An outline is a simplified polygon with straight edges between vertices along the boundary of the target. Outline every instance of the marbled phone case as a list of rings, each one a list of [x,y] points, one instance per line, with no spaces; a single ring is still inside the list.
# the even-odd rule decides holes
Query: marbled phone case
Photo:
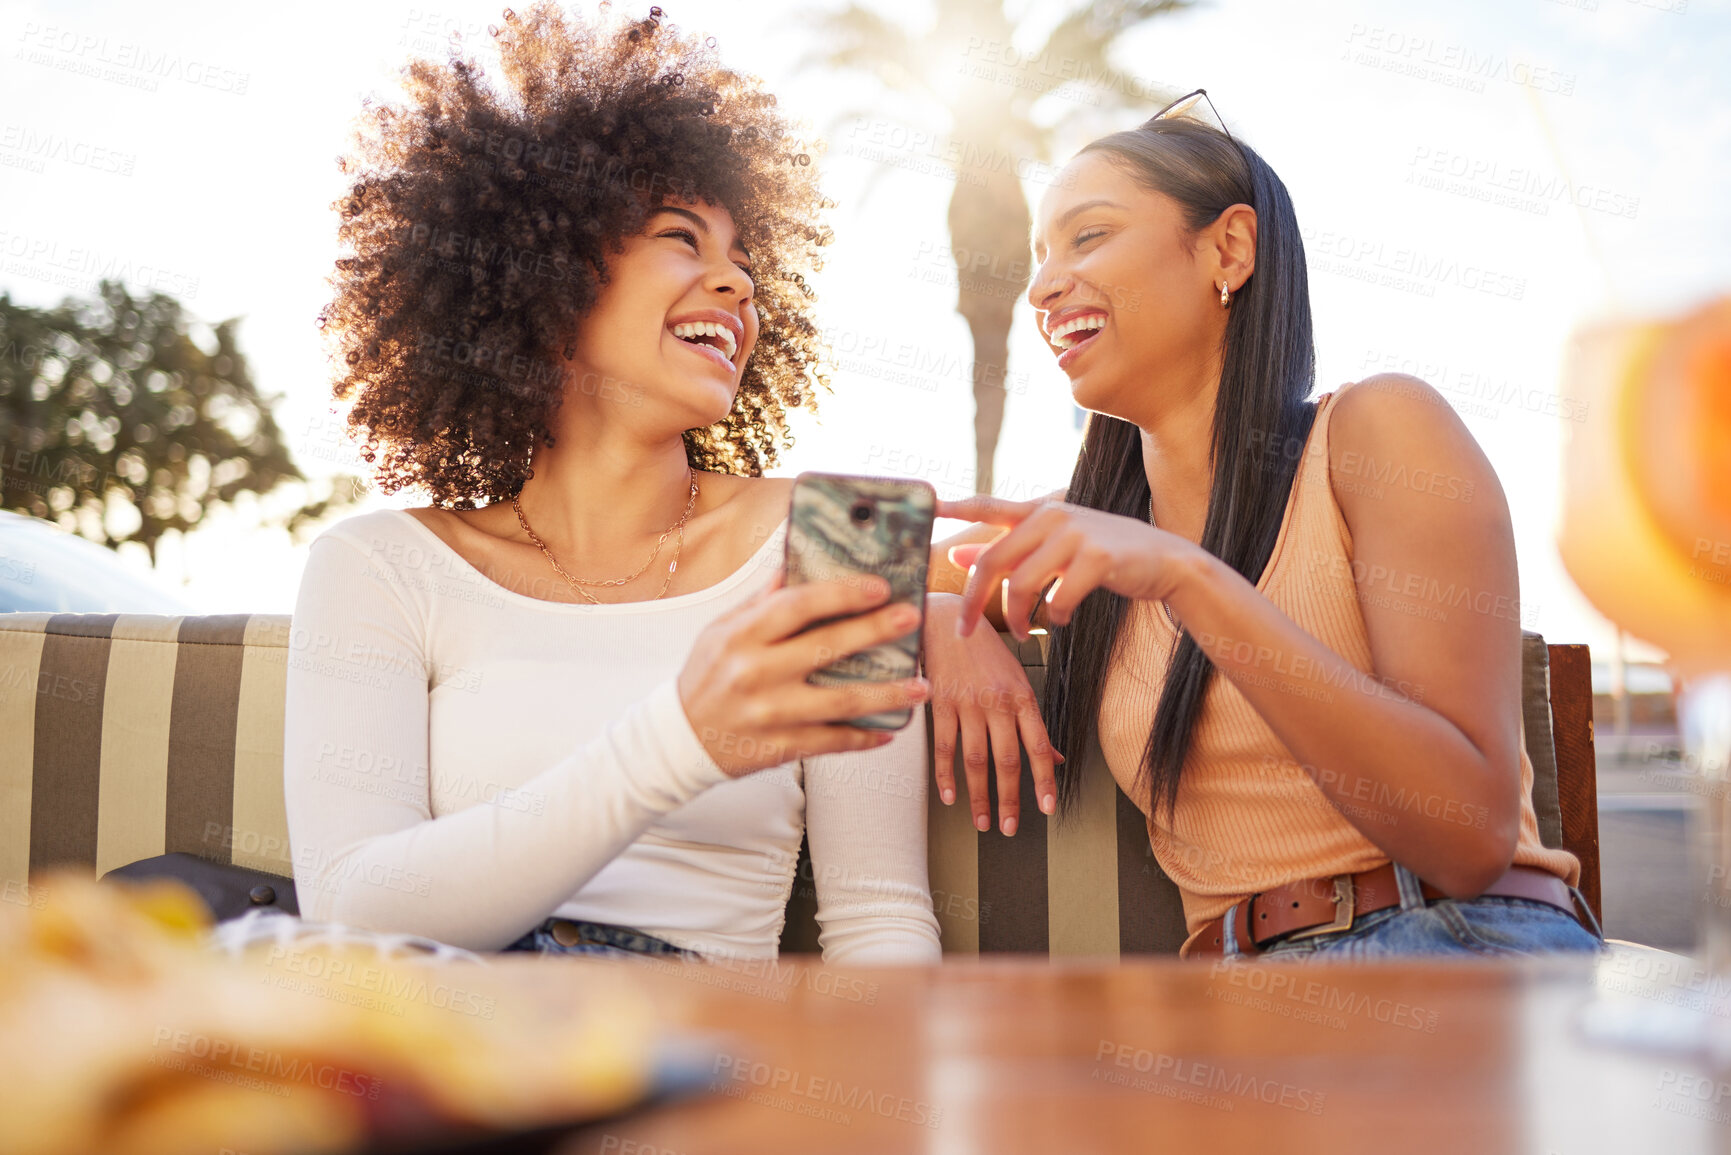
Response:
[[[786,547],[786,585],[812,581],[856,582],[869,573],[890,581],[890,601],[912,604],[921,611],[921,623],[904,637],[843,658],[809,676],[808,681],[819,686],[900,680],[917,675],[927,573],[936,501],[935,490],[923,481],[806,472],[798,475],[793,489]],[[852,719],[850,724],[869,729],[899,730],[911,722],[913,710],[905,708]]]

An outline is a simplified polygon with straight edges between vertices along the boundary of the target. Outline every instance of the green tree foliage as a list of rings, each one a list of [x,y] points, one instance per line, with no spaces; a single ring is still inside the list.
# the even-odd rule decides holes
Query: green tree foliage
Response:
[[[236,340],[237,318],[213,326],[215,351],[207,351],[188,330],[194,324],[176,300],[159,292],[135,298],[118,282],[102,281],[95,300],[67,299],[55,309],[29,309],[0,292],[0,507],[49,519],[109,547],[138,540],[152,551],[165,532],[194,528],[213,508],[232,503],[243,493],[265,495],[285,483],[308,482],[293,461],[269,407],[276,397],[260,397]],[[306,486],[312,499],[268,523],[296,532],[355,500],[357,479],[345,477]]]

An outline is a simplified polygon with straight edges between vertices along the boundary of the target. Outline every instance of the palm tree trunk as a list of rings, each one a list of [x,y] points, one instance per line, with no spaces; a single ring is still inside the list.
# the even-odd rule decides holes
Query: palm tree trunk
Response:
[[[958,311],[969,324],[973,344],[972,385],[975,402],[975,491],[990,494],[994,485],[994,458],[1005,411],[1008,339],[1015,301],[1025,291],[1031,271],[1029,236],[1031,213],[1014,167],[959,167],[948,213],[951,247],[958,274]],[[986,154],[986,158],[1016,155],[1005,147]]]
[[[986,316],[977,315],[968,317],[972,337],[973,353],[972,385],[975,404],[974,426],[976,463],[976,493],[990,494],[994,487],[994,459],[1006,408],[1005,368],[1007,361],[1010,324],[1010,309]]]

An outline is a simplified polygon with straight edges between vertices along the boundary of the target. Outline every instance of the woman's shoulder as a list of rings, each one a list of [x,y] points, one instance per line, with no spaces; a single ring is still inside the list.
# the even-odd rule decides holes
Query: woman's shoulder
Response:
[[[1470,503],[1473,494],[1495,484],[1495,474],[1480,446],[1455,409],[1439,391],[1422,379],[1404,374],[1383,373],[1337,388],[1329,405],[1327,438],[1330,479],[1343,511],[1351,521],[1353,511],[1399,517],[1411,502],[1439,496]]]
[[[311,541],[311,556],[317,558],[321,553],[361,555],[365,570],[395,579],[406,571],[451,572],[469,569],[448,538],[449,531],[435,528],[443,523],[429,519],[427,515],[450,517],[449,511],[432,509],[379,509],[351,515],[326,527]]]
[[[1420,378],[1398,373],[1382,373],[1336,388],[1328,405],[1328,437],[1331,472],[1354,468],[1354,463],[1367,456],[1410,457],[1452,456],[1468,446],[1476,450],[1476,442],[1455,410],[1439,391]]]
[[[398,615],[416,600],[413,591],[424,589],[448,564],[436,540],[430,538],[404,510],[381,509],[351,515],[326,527],[313,538],[301,576],[295,612],[297,616],[329,612],[368,617],[378,614]]]
[[[1438,390],[1420,378],[1402,373],[1379,373],[1333,389],[1329,407],[1330,441],[1345,439],[1356,443],[1401,429],[1421,434],[1446,423],[1464,427],[1453,408]]]
[[[326,527],[312,539],[314,545],[324,541],[340,541],[368,552],[378,552],[389,544],[422,540],[416,526],[426,527],[426,523],[417,519],[408,510],[390,509],[379,509],[347,516]]]

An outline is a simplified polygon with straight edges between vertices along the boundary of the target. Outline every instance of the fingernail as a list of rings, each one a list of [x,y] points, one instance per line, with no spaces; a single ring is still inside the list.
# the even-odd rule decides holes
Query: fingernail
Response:
[[[920,618],[920,612],[916,607],[909,605],[902,605],[893,613],[892,622],[897,626],[905,626],[910,627],[916,624]]]
[[[942,799],[945,805],[952,805],[955,799],[955,793],[953,789],[946,788],[941,791]]]
[[[1006,836],[1012,836],[1016,833],[1017,825],[1017,819],[1013,817],[1007,817],[1002,820],[1001,826],[1002,832]]]
[[[985,815],[978,815],[975,820],[975,825],[980,832],[985,832],[989,830],[990,823],[989,818]]]
[[[918,702],[923,702],[929,697],[930,689],[929,684],[921,681],[909,684],[909,696],[911,701]]]
[[[1061,763],[1066,761],[1065,756],[1058,752],[1054,751],[1055,760]]]
[[[1051,815],[1054,811],[1054,799],[1051,794],[1047,794],[1041,797],[1041,806],[1042,812]]]

